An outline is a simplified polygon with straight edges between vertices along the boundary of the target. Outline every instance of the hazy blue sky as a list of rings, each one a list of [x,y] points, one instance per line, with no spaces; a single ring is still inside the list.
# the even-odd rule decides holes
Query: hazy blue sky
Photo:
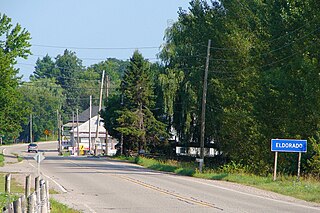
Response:
[[[144,49],[140,47],[159,47],[163,42],[164,32],[168,25],[178,18],[177,12],[179,8],[188,9],[189,4],[187,0],[89,0],[32,0],[28,1],[22,0],[0,0],[0,12],[4,13],[12,19],[13,23],[19,23],[31,33],[32,38],[31,42],[33,45],[32,50],[33,56],[30,56],[28,60],[18,60],[18,66],[20,69],[20,74],[24,75],[24,80],[27,80],[34,69],[35,62],[39,56],[41,58],[47,53],[52,57],[62,54],[66,47],[88,48],[86,49],[79,49],[67,48],[76,52],[77,56],[83,61],[83,65],[87,66],[111,57],[127,60],[132,54],[135,49],[109,49],[112,48],[139,48],[145,58],[154,61],[159,50],[158,48]],[[54,48],[45,46],[57,46],[65,48]],[[106,48],[104,49],[91,49],[93,48]]]

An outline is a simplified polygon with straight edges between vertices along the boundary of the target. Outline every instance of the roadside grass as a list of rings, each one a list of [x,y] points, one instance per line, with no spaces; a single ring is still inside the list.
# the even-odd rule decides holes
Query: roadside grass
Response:
[[[5,177],[6,174],[2,173],[0,175],[0,212],[6,204],[15,200],[24,194],[24,189],[23,185],[19,184],[13,177],[11,180],[11,193],[9,194],[4,193]],[[56,213],[80,213],[79,211],[69,208],[65,205],[54,200],[55,199],[50,198],[51,208],[51,212]],[[53,190],[49,190],[50,194],[57,194],[59,193]]]
[[[20,195],[24,193],[23,188],[20,184],[15,181],[15,179],[12,179],[11,182],[11,193],[9,194],[5,193],[4,189],[5,181],[5,175],[7,174],[0,174],[0,207],[1,211],[2,209],[6,204],[11,202],[17,199]]]
[[[71,152],[69,151],[63,151],[62,154],[62,156],[66,157],[71,156]]]
[[[281,194],[293,197],[307,201],[311,202],[320,203],[320,182],[315,179],[311,177],[306,178],[302,176],[298,182],[296,176],[292,176],[282,175],[278,176],[276,181],[273,181],[272,175],[265,177],[255,175],[240,171],[236,171],[228,172],[223,169],[222,170],[204,169],[203,173],[198,172],[197,164],[193,162],[186,163],[182,163],[177,161],[169,160],[158,160],[150,158],[140,157],[120,157],[116,159],[125,160],[129,162],[136,163],[144,167],[155,170],[168,172],[172,172],[176,174],[193,177],[206,179],[227,181],[255,187],[261,189],[275,192]]]
[[[79,213],[81,212],[70,208],[67,206],[63,204],[58,202],[55,200],[51,198],[50,201],[51,206],[52,210],[51,208],[51,213]]]
[[[5,158],[4,160],[4,155],[2,154],[0,154],[0,166],[3,167],[4,166],[4,162]]]
[[[19,162],[23,161],[23,157],[19,156],[17,153],[12,153],[13,155],[17,157],[18,162]]]

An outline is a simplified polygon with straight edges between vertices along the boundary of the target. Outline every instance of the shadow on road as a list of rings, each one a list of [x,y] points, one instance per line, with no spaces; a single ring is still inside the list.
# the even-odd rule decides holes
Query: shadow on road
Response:
[[[153,175],[159,175],[164,174],[163,172],[151,170],[146,168],[141,167],[137,165],[127,163],[122,161],[116,160],[108,160],[105,158],[100,158],[81,156],[64,157],[62,156],[46,156],[44,163],[53,164],[51,163],[57,164],[68,171],[60,171],[66,173],[75,173],[82,174],[86,173],[113,174],[130,174]],[[27,157],[31,159],[34,157]]]

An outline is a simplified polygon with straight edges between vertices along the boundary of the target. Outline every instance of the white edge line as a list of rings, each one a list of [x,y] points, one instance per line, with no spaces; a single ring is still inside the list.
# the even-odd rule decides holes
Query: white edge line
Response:
[[[59,187],[62,192],[66,193],[67,191],[63,186],[53,179],[52,178],[48,176],[43,173],[41,173],[42,175],[49,179],[53,182]],[[34,165],[29,162],[29,166],[30,165],[34,168],[36,168]]]
[[[96,213],[93,209],[86,204],[82,204],[87,208],[88,208],[90,212],[95,213]]]
[[[60,184],[56,181],[50,177],[42,173],[42,175],[49,179],[57,185],[61,190],[62,191],[65,193],[68,191]]]
[[[209,186],[225,190],[241,194],[249,196],[263,199],[273,201],[290,205],[292,205],[305,208],[314,209],[320,211],[320,209],[319,207],[307,206],[308,205],[299,204],[292,202],[285,201],[273,199],[271,198],[265,197],[258,195],[251,194],[244,192],[239,191],[227,188],[220,186],[218,186],[211,184],[198,181],[189,179],[190,178],[178,177],[186,180],[187,180],[191,182],[194,182]]]
[[[28,162],[30,166],[33,166],[31,167],[36,168],[32,163]]]

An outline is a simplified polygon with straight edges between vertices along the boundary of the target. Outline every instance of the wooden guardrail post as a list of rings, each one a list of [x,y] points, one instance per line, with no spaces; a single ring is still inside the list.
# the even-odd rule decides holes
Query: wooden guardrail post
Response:
[[[36,201],[36,197],[35,193],[32,193],[28,198],[28,205],[27,212],[30,213],[35,213]]]
[[[27,208],[26,197],[27,196],[23,195],[20,197],[21,201],[21,208],[23,213],[27,212]]]
[[[45,181],[43,180],[41,180],[40,185],[40,212],[43,213],[47,213],[47,203],[46,188]]]
[[[14,213],[22,213],[21,202],[21,198],[18,199],[13,202],[13,205]]]
[[[40,198],[40,176],[37,176],[35,179],[35,187],[36,203],[37,207],[41,206],[40,205],[40,201],[41,203]]]
[[[40,176],[37,176],[35,179],[35,191],[37,191],[40,187]]]
[[[13,203],[11,203],[7,205],[3,208],[2,212],[5,213],[14,213],[13,207]]]
[[[31,190],[31,175],[27,175],[26,177],[25,184],[25,195],[26,199],[30,194]]]
[[[31,176],[29,175],[27,176],[26,177],[26,184],[25,195],[23,195],[18,199],[2,208],[2,212],[7,213],[26,213],[24,212],[33,213],[49,213],[50,211],[49,192],[49,182],[44,180],[39,177],[35,177],[35,191],[31,194],[30,195],[31,181]],[[10,192],[11,174],[7,174],[5,178],[5,189],[6,193],[10,194]]]
[[[11,190],[11,174],[7,174],[5,177],[5,193],[10,193],[11,192],[10,188]]]
[[[47,204],[47,212],[50,213],[50,204],[49,189],[49,182],[47,179],[45,185],[46,186],[46,190]]]

